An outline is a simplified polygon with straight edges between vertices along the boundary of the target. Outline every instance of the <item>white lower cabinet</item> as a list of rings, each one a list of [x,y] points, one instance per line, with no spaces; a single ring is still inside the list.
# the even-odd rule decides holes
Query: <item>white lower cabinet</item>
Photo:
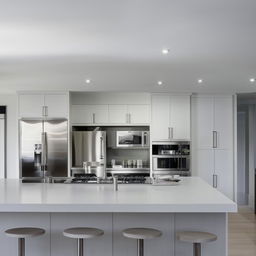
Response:
[[[216,186],[218,190],[227,196],[231,199],[233,199],[233,185],[234,181],[233,168],[233,152],[230,150],[224,150],[220,149],[214,151],[215,155],[215,164],[214,173],[216,176]]]
[[[193,152],[193,163],[195,163],[197,164],[194,164],[192,170],[194,171],[193,174],[194,175],[201,177],[203,179],[209,184],[213,186],[214,165],[214,154],[213,149],[200,149]]]
[[[220,255],[227,256],[227,219],[225,213],[0,213],[0,239],[1,255],[6,256],[17,256],[17,249],[18,243],[16,238],[7,237],[4,232],[6,229],[18,227],[37,227],[45,229],[46,233],[41,236],[29,238],[26,239],[26,256],[66,256],[77,255],[77,240],[63,236],[63,230],[67,228],[76,227],[95,227],[103,230],[105,235],[84,241],[84,249],[85,255],[96,256],[132,256],[136,255],[137,245],[137,240],[126,238],[121,234],[124,229],[137,227],[152,228],[158,229],[162,232],[162,236],[154,239],[146,240],[144,244],[145,255],[150,256],[189,256],[193,254],[193,248],[191,244],[178,241],[176,238],[176,232],[183,231],[191,231],[195,230],[214,233],[218,237],[217,241],[202,246],[202,251],[203,255],[212,256]]]

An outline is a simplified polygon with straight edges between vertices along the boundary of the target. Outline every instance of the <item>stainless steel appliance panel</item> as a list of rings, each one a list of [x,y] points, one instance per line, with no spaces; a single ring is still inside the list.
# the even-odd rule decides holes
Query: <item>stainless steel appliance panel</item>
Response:
[[[95,173],[99,177],[104,178],[106,173],[106,131],[73,131],[73,167],[82,167],[86,163],[91,169],[90,173]]]
[[[137,148],[142,147],[149,147],[149,131],[117,131],[116,134],[116,147],[124,148],[129,147],[133,147]]]
[[[63,119],[64,120],[58,119],[60,120],[48,120],[44,122],[44,127],[45,139],[43,135],[43,139],[45,140],[45,148],[43,148],[45,156],[46,166],[46,176],[61,177],[66,177],[68,174],[68,168],[67,170],[68,162],[68,124],[67,120]]]
[[[20,159],[21,177],[43,177],[44,174],[41,168],[41,156],[42,156],[41,152],[42,140],[43,126],[43,122],[39,120],[22,120],[20,123]]]

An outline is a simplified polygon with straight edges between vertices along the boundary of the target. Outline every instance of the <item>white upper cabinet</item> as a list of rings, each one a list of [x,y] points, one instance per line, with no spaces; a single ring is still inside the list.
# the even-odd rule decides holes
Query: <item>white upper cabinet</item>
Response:
[[[44,95],[42,94],[30,94],[26,95],[21,94],[23,95],[19,95],[19,117],[22,118],[33,118],[42,117],[43,115],[44,99]]]
[[[50,118],[68,118],[68,110],[69,106],[68,99],[68,95],[66,94],[38,94],[34,93],[36,94],[20,94],[19,97],[19,117],[22,118],[43,118],[41,117]]]
[[[104,124],[108,123],[108,105],[72,105],[71,111],[72,123],[75,124]]]
[[[150,122],[150,106],[148,105],[128,105],[128,120],[130,124],[149,124]]]
[[[170,96],[170,120],[171,138],[175,140],[190,140],[190,96],[185,96],[181,95],[183,96]]]
[[[190,95],[163,95],[157,94],[152,96],[152,105],[151,134],[152,140],[190,140]]]
[[[221,149],[229,149],[233,147],[233,133],[231,132],[233,129],[233,115],[232,102],[232,98],[230,97],[220,97],[214,99],[214,129],[216,133],[216,139],[215,137],[216,143],[216,148]]]
[[[168,139],[170,135],[169,132],[169,117],[170,113],[169,102],[169,96],[163,95],[154,95],[152,96],[151,109],[151,137],[152,141],[163,140],[164,140]]]
[[[193,122],[193,139],[195,144],[197,148],[202,149],[207,148],[230,149],[233,145],[233,112],[232,97],[226,96],[201,96],[194,98],[193,103]]]
[[[196,98],[193,102],[193,113],[196,113],[192,115],[193,121],[193,130],[192,128],[193,136],[193,140],[199,149],[206,149],[213,148],[213,139],[214,123],[213,125],[214,117],[213,119],[214,111],[214,101],[213,97],[209,97],[205,96],[207,97],[200,97]]]
[[[63,117],[68,117],[68,113],[69,105],[68,98],[66,94],[45,94],[45,98],[46,114],[48,118]]]
[[[114,124],[124,124],[128,123],[128,114],[127,105],[109,105],[109,123]]]

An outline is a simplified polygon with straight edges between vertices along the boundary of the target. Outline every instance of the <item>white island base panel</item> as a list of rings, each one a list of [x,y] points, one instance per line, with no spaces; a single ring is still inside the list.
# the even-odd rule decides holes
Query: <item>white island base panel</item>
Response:
[[[178,231],[202,231],[214,233],[218,237],[217,241],[208,243],[202,245],[202,255],[207,256],[227,256],[227,213],[0,213],[0,245],[1,251],[0,255],[17,256],[17,240],[6,236],[3,231],[10,228],[27,226],[44,228],[47,232],[43,236],[26,239],[26,256],[73,256],[77,255],[77,245],[76,240],[64,237],[62,233],[65,228],[86,226],[103,229],[105,233],[102,237],[91,239],[85,241],[85,255],[96,256],[136,256],[136,240],[126,238],[122,236],[122,230],[127,228],[136,227],[144,227],[160,229],[163,233],[162,237],[145,241],[145,256],[189,256],[193,255],[193,251],[192,244],[177,241],[175,234]]]

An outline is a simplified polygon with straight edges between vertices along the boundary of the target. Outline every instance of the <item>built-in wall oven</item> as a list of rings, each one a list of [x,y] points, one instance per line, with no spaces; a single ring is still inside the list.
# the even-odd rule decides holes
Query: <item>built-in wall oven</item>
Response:
[[[175,142],[152,142],[152,167],[153,165],[152,172],[153,176],[159,175],[174,174],[178,174],[184,176],[190,176],[190,143],[186,141],[187,142],[181,141],[177,141]]]

